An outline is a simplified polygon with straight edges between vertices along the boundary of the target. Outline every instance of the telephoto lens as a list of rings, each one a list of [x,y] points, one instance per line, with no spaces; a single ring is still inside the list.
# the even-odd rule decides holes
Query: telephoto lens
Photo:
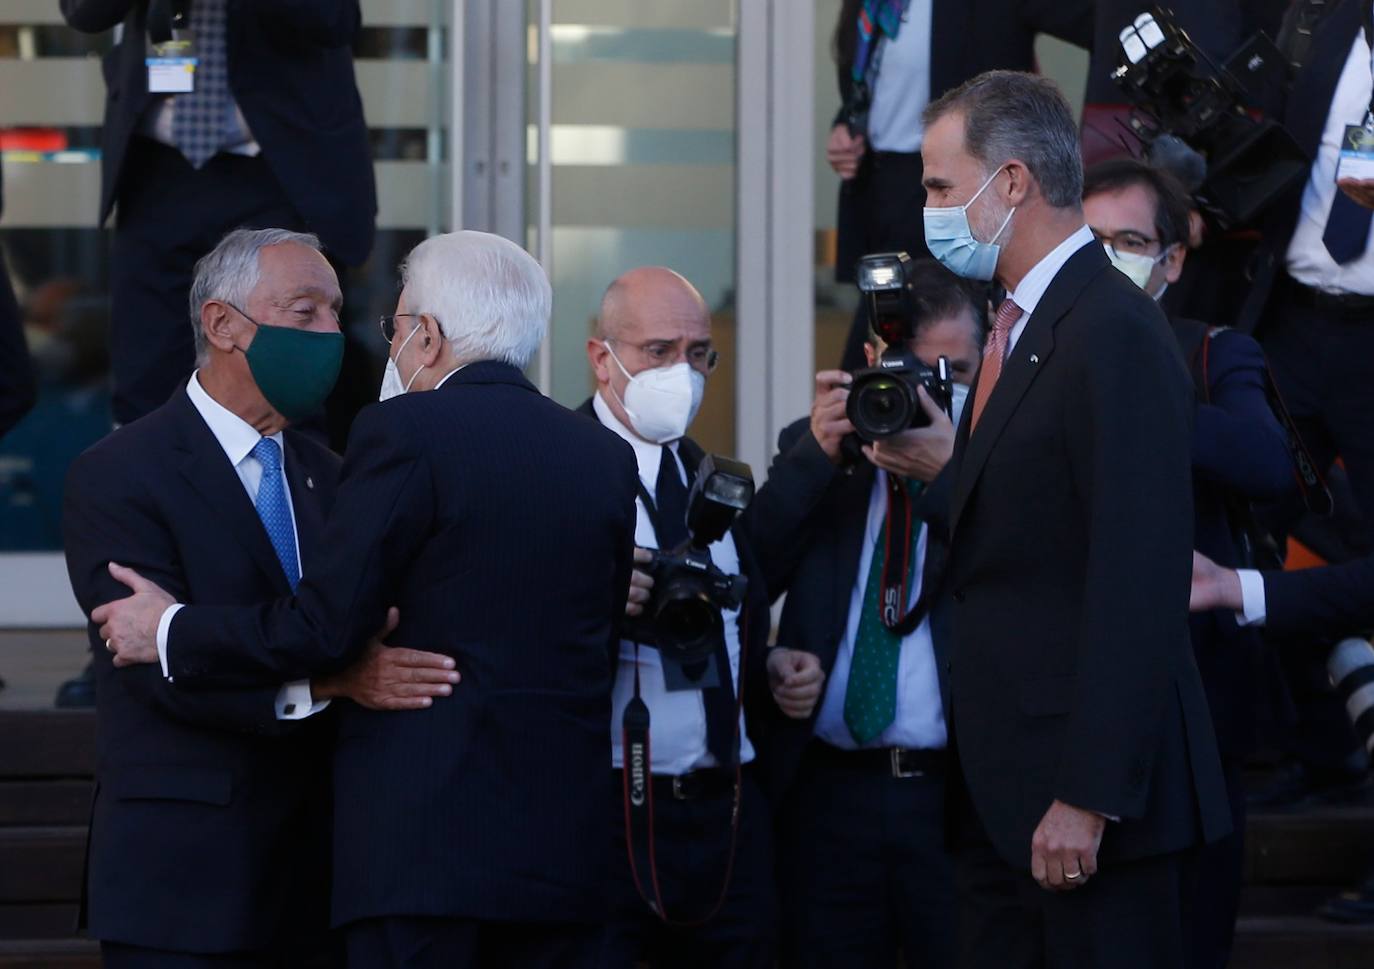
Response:
[[[1334,647],[1329,655],[1327,666],[1331,682],[1343,701],[1356,733],[1364,743],[1367,751],[1374,754],[1374,647],[1369,640],[1356,637],[1343,640]]]

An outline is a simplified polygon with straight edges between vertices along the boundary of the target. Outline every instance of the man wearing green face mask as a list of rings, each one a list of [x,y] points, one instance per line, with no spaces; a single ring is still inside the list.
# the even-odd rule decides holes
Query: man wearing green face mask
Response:
[[[108,643],[91,626],[101,749],[88,855],[89,933],[101,941],[105,966],[148,965],[155,949],[159,965],[225,964],[326,966],[338,963],[328,936],[329,768],[336,712],[329,700],[344,697],[374,709],[419,709],[451,691],[455,676],[449,658],[370,644],[353,666],[333,676],[287,677],[246,689],[183,690],[152,666],[116,673]],[[334,501],[340,459],[288,425],[290,419],[312,411],[332,386],[338,365],[339,286],[314,237],[270,229],[234,231],[198,264],[190,302],[199,368],[166,405],[118,430],[78,458],[69,475],[62,519],[71,584],[85,611],[120,593],[121,562],[171,590],[181,602],[203,605],[251,603],[289,593],[324,551],[323,522]]]

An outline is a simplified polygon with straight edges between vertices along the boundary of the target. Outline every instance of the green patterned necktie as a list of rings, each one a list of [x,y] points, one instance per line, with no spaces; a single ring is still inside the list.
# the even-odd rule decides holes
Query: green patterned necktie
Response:
[[[902,637],[885,626],[880,617],[880,600],[885,560],[886,540],[881,533],[875,543],[861,608],[861,614],[854,643],[844,706],[844,721],[856,743],[864,746],[882,734],[895,717],[896,689]],[[911,588],[916,562],[915,548],[920,534],[920,519],[913,519],[912,536],[913,546],[906,587]],[[913,502],[919,494],[923,483],[907,479],[904,483]]]

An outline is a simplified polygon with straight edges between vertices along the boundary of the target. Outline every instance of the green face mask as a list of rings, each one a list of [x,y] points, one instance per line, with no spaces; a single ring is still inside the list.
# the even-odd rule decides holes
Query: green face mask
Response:
[[[343,334],[307,331],[290,327],[260,324],[241,310],[237,311],[257,327],[254,338],[244,354],[258,388],[271,406],[286,419],[293,422],[306,418],[319,409],[335,385],[341,366],[344,349]]]

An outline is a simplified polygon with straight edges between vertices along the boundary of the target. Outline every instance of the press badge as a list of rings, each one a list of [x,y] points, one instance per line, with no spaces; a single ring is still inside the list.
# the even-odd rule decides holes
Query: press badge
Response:
[[[1361,180],[1374,179],[1374,126],[1369,122],[1363,125],[1351,125],[1346,127],[1343,134],[1336,177],[1340,179],[1357,179]]]
[[[170,94],[189,93],[194,90],[194,77],[198,61],[195,56],[194,45],[190,37],[178,31],[171,40],[151,45],[152,55],[145,58],[148,72],[148,92],[154,94]]]

